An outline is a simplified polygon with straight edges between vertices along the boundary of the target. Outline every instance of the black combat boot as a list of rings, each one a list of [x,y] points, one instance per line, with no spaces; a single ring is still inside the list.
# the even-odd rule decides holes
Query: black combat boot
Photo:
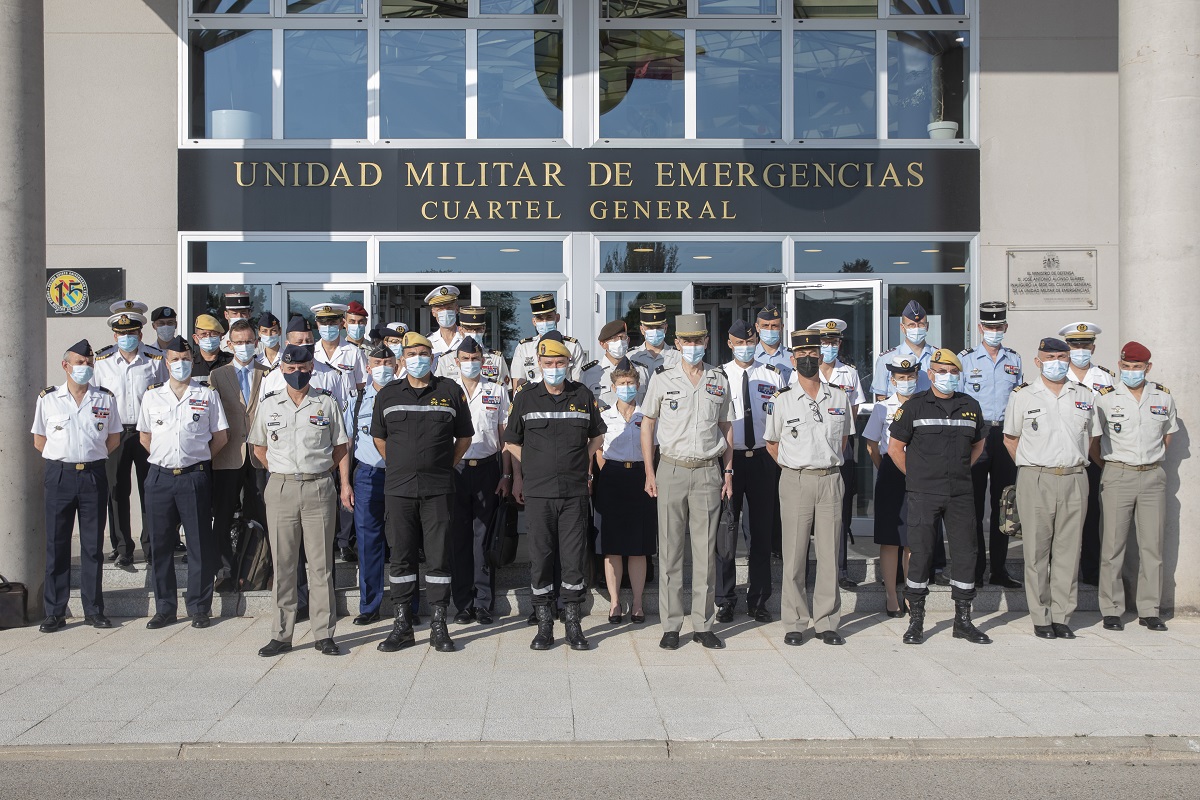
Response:
[[[395,652],[415,644],[415,639],[411,619],[411,612],[407,602],[394,601],[394,624],[391,633],[378,646],[378,650],[385,652]]]
[[[923,626],[925,615],[925,596],[909,599],[909,608],[910,624],[903,636],[903,643],[908,644],[921,644],[923,640]]]
[[[955,617],[953,625],[953,638],[965,639],[970,642],[978,644],[989,644],[993,641],[983,632],[974,626],[971,620],[971,602],[967,600],[955,600]]]
[[[589,649],[589,644],[582,631],[581,624],[580,608],[578,602],[570,603],[565,603],[565,637],[571,649],[581,651]]]
[[[430,624],[430,645],[439,652],[453,652],[456,648],[448,633],[446,618],[447,606],[442,604],[432,606],[432,614]]]
[[[547,650],[551,648],[554,642],[554,617],[552,607],[546,603],[535,606],[534,612],[537,622],[537,633],[529,646],[534,650]]]

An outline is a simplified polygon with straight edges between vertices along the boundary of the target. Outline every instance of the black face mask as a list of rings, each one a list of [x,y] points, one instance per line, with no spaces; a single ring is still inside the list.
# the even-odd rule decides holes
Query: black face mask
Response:
[[[820,361],[820,358],[816,356],[796,357],[796,369],[799,374],[806,378],[812,378],[818,373]]]
[[[304,389],[308,386],[311,379],[312,373],[301,371],[284,373],[284,378],[287,384],[295,390],[300,391]]]

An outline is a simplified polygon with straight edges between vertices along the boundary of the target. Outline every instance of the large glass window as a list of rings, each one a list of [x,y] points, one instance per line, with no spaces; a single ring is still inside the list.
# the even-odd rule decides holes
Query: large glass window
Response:
[[[891,241],[811,241],[795,243],[795,275],[802,276],[838,274],[849,277],[879,274],[921,273],[966,273],[968,268],[969,248],[967,242]]]
[[[196,14],[216,14],[220,13],[241,14],[265,14],[270,13],[270,0],[192,0],[192,12]]]
[[[964,284],[922,284],[895,283],[888,286],[888,317],[887,334],[890,347],[898,346],[901,341],[899,322],[905,307],[912,299],[918,302],[927,310],[929,325],[927,340],[932,346],[948,348],[956,352],[961,351],[970,343],[970,311],[968,307],[968,286]]]
[[[192,273],[330,273],[365,273],[367,269],[367,241],[195,241],[188,244],[188,271]]]
[[[874,0],[794,0],[794,10],[796,19],[841,18],[860,18],[864,17],[873,18],[878,16],[879,8],[878,3]]]
[[[659,302],[665,306],[668,326],[668,341],[673,341],[671,333],[674,329],[675,318],[682,313],[682,291],[607,291],[606,296],[606,310],[605,321],[620,319],[625,321],[631,340],[631,347],[635,347],[645,342],[640,330],[640,310],[643,305]]]
[[[465,99],[466,55],[466,32],[462,30],[385,30],[380,35],[380,138],[464,138],[466,127]]]
[[[687,13],[687,5],[686,0],[600,0],[599,9],[601,18],[644,18],[685,17]]]
[[[966,13],[966,0],[890,0],[890,13],[894,15],[924,15],[929,14],[962,15]]]
[[[381,7],[382,16],[386,19],[391,18],[466,18],[468,14],[468,0],[382,0]]]
[[[699,14],[722,15],[739,15],[743,16],[762,15],[777,15],[779,11],[779,0],[698,0],[698,10]]]
[[[685,44],[683,31],[657,30],[605,30],[600,32],[600,136],[619,138],[678,138],[684,135],[684,102]]]
[[[271,310],[271,300],[272,286],[264,284],[199,284],[189,286],[186,301],[185,318],[180,326],[180,335],[189,336],[194,330],[193,323],[198,315],[209,314],[224,323],[223,296],[225,292],[242,291],[248,292],[250,296],[252,320],[265,311]]]
[[[782,136],[781,113],[782,88],[780,34],[774,31],[698,31],[696,35],[697,136],[701,138],[776,138]]]
[[[363,0],[287,0],[287,13],[292,14],[363,14]]]
[[[605,241],[600,244],[600,273],[643,273],[658,274],[681,273],[777,273],[782,271],[780,242],[672,241]]]
[[[871,31],[838,31],[806,30],[795,33],[794,43],[794,73],[793,84],[795,137],[802,139],[829,138],[877,138],[876,107],[877,86],[875,33]]]
[[[285,138],[362,139],[367,135],[367,32],[358,30],[292,30],[284,32],[284,134]]]
[[[331,290],[318,289],[314,290],[288,290],[287,295],[287,311],[286,318],[290,319],[294,313],[304,317],[315,327],[316,321],[311,307],[319,303],[334,303],[347,305],[352,302],[363,303],[365,298],[363,290]]]
[[[498,274],[531,273],[563,273],[563,245],[561,241],[384,241],[379,244],[379,268],[382,273],[406,272],[415,273],[475,273]]]
[[[271,34],[270,30],[229,30],[209,29],[191,31],[189,37],[191,82],[190,101],[190,136],[194,138],[235,139],[257,139],[270,138],[272,117]]]
[[[888,31],[888,138],[945,138],[966,137],[970,133],[966,128],[967,92],[970,65],[968,32],[959,30],[945,31]]]
[[[481,30],[479,34],[478,57],[479,82],[478,117],[478,134],[480,138],[557,138],[563,136],[562,99],[563,67],[562,34],[556,31]]]

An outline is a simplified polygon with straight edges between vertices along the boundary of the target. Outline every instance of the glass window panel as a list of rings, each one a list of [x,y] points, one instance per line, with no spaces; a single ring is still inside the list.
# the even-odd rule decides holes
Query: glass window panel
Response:
[[[381,13],[384,18],[466,18],[468,14],[468,5],[467,0],[381,0]]]
[[[478,59],[479,81],[478,108],[478,137],[483,138],[560,138],[563,134],[562,95],[563,66],[562,33],[553,31],[479,30]]]
[[[809,30],[796,33],[794,45],[794,113],[795,137],[801,139],[824,138],[876,138],[876,49],[874,32]]]
[[[556,291],[539,290],[533,291],[517,291],[497,290],[481,292],[481,305],[488,309],[488,348],[501,350],[507,360],[511,360],[515,348],[521,339],[536,335],[529,303],[530,299],[537,295],[547,293],[554,295],[561,315],[564,310],[557,299],[560,293]],[[558,324],[560,329],[565,331],[562,321]]]
[[[771,15],[778,15],[778,0],[698,0],[698,10],[701,15]]]
[[[426,334],[431,334],[436,326],[431,312],[424,300],[426,294],[443,284],[437,283],[426,284],[378,284],[378,301],[371,324],[385,324],[393,322],[401,322],[408,325],[410,329]],[[462,305],[468,305],[471,297],[471,284],[455,283],[460,292],[460,301]]]
[[[224,321],[222,298],[225,292],[244,291],[249,293],[251,305],[251,319],[271,309],[271,298],[272,286],[265,284],[218,284],[214,285],[191,285],[187,287],[187,308],[183,314],[184,320],[180,327],[180,335],[189,336],[194,331],[193,324],[196,317],[202,314],[209,314],[220,320]]]
[[[363,14],[363,0],[287,0],[287,14],[301,14],[305,13],[318,14]]]
[[[871,0],[794,0],[795,17],[799,19],[814,18],[878,18],[878,3]]]
[[[668,341],[671,341],[671,334],[676,316],[682,313],[682,291],[606,291],[606,321],[621,319],[625,321],[631,340],[631,348],[645,343],[640,331],[640,307],[650,303],[662,303],[666,308],[668,327]]]
[[[797,242],[795,246],[795,272],[797,276],[816,274],[839,274],[849,276],[879,274],[914,273],[967,273],[969,249],[967,242],[855,242],[821,241],[817,242]]]
[[[379,268],[381,272],[436,273],[478,273],[501,274],[528,273],[563,273],[563,246],[561,241],[491,242],[469,241],[386,241],[379,244]]]
[[[600,137],[627,138],[678,138],[684,136],[684,35],[682,31],[621,30],[600,32]]]
[[[190,242],[188,248],[189,260],[188,271],[194,273],[218,273],[225,272],[254,273],[365,273],[367,268],[367,243],[363,241],[214,241],[210,242]]]
[[[380,97],[380,133],[383,138],[464,138],[466,129],[465,106],[465,30],[408,30],[384,30],[380,35],[381,92]]]
[[[780,242],[615,241],[601,242],[600,261],[602,273],[648,273],[653,274],[676,273],[778,273],[782,271]]]
[[[193,0],[192,4],[193,14],[212,14],[219,13],[270,14],[270,0]]]
[[[484,15],[523,14],[558,14],[558,0],[480,0],[480,13]]]
[[[288,290],[287,295],[287,316],[277,314],[283,322],[286,333],[287,320],[294,314],[299,314],[306,318],[315,329],[315,318],[311,311],[311,306],[321,303],[329,303],[348,304],[355,301],[363,303],[365,299],[363,290],[331,289],[319,289],[315,290]]]
[[[891,0],[890,7],[890,14],[897,15],[964,15],[966,11],[966,0]]]
[[[899,322],[904,308],[912,299],[917,301],[927,310],[929,323],[927,342],[935,347],[943,347],[958,352],[965,348],[970,340],[970,311],[968,307],[968,286],[964,284],[924,285],[906,283],[888,285],[888,320],[886,336],[889,342],[888,347],[899,346],[902,337]]]
[[[969,34],[965,31],[892,31],[888,33],[888,137],[921,139],[965,137],[971,135],[965,125],[968,98],[967,93],[969,70]],[[943,121],[957,123],[956,133],[943,137],[934,137],[929,128],[930,124]]]
[[[238,31],[218,30],[194,30],[189,32],[190,72],[190,136],[194,138],[231,138],[264,139],[271,137],[272,104],[271,49],[271,30]]]
[[[687,11],[687,5],[686,0],[601,0],[599,6],[600,18],[649,18],[672,17],[686,17]]]
[[[365,138],[367,131],[367,32],[362,30],[292,30],[284,32],[284,136],[288,138]]]
[[[698,31],[696,35],[697,133],[698,138],[773,138],[781,136],[781,35],[775,31]]]
[[[729,346],[727,333],[734,320],[741,319],[752,324],[759,310],[767,306],[781,307],[781,289],[779,285],[757,285],[746,283],[693,286],[693,308],[695,313],[705,315],[710,339],[706,361],[719,364],[732,360],[732,352]]]

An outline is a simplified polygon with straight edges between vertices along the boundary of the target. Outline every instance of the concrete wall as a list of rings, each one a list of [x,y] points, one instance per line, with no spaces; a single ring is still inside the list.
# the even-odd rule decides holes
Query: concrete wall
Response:
[[[177,47],[176,0],[45,0],[47,247],[48,268],[125,267],[128,293],[151,306],[177,304]],[[96,346],[110,343],[114,337],[101,317],[49,320],[47,330],[47,373],[53,383],[61,380],[59,362],[64,348],[86,336]]]

